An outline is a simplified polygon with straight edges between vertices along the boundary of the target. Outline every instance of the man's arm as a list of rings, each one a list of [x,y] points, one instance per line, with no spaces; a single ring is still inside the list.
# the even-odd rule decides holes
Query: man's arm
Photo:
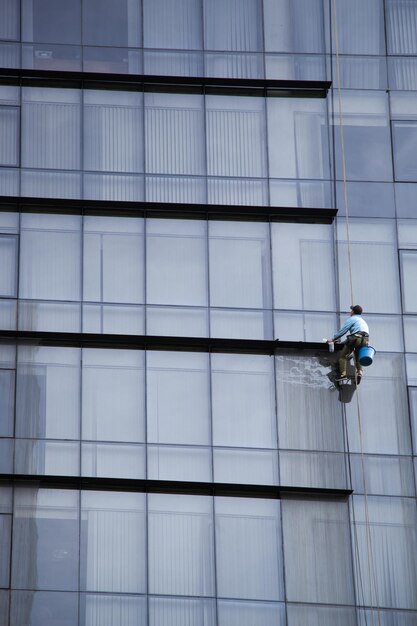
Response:
[[[348,318],[345,323],[340,329],[341,330],[337,331],[333,338],[334,339],[329,339],[328,338],[327,343],[331,343],[342,337],[342,336],[348,332],[353,323],[350,318]]]

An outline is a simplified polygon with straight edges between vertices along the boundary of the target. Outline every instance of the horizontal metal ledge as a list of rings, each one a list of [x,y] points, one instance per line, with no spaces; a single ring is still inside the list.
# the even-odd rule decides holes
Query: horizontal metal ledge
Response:
[[[280,499],[284,497],[307,497],[319,499],[347,499],[354,491],[346,489],[313,488],[303,487],[225,483],[215,483],[203,482],[135,479],[84,477],[70,476],[50,476],[6,474],[0,473],[0,481],[8,481],[16,485],[23,483],[30,483],[46,488],[57,488],[96,490],[127,491],[141,493],[157,493],[193,495],[239,497],[253,498]]]
[[[39,212],[46,213],[64,213],[69,214],[106,216],[155,217],[183,219],[223,219],[231,221],[282,221],[299,222],[332,223],[337,213],[337,208],[313,208],[254,206],[208,204],[119,201],[77,200],[53,198],[16,197],[0,196],[0,211],[19,211],[25,213]]]
[[[297,342],[274,340],[261,340],[217,338],[134,335],[77,333],[55,332],[0,330],[0,340],[23,342],[34,342],[39,345],[54,345],[61,346],[156,350],[181,351],[240,353],[251,353],[272,355],[282,350],[299,351],[328,351],[327,345],[323,343],[307,342]]]
[[[228,93],[232,90],[235,95],[247,95],[249,89],[251,95],[266,96],[275,95],[274,92],[288,92],[288,96],[304,97],[308,98],[313,97],[325,98],[331,85],[331,81],[287,80],[269,79],[179,76],[139,74],[123,74],[88,72],[73,72],[46,70],[7,68],[0,68],[0,79],[3,83],[14,80],[23,85],[39,85],[39,81],[46,85],[73,88],[86,88],[91,87],[96,88],[128,90],[137,89],[142,89],[147,86],[164,87],[174,92],[178,88],[185,88],[183,87],[220,90]]]

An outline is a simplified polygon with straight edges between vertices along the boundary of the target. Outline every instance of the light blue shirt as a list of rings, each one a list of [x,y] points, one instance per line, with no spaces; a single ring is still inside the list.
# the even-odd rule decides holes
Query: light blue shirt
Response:
[[[340,338],[348,332],[350,334],[354,334],[358,332],[365,332],[369,334],[369,329],[367,324],[363,318],[359,315],[355,315],[348,317],[346,321],[339,331],[334,335],[333,340],[334,341]]]

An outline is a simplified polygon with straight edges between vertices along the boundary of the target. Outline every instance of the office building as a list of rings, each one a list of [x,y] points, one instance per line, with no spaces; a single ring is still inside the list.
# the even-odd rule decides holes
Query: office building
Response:
[[[417,0],[0,0],[0,625],[9,626],[413,626],[417,623],[417,287]],[[356,395],[351,384],[339,393],[328,378],[336,359],[324,345],[355,303],[362,304],[377,354]]]

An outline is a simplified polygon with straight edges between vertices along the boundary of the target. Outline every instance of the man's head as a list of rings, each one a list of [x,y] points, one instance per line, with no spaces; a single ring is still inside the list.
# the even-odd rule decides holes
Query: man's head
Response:
[[[362,307],[359,305],[353,305],[350,307],[351,311],[351,315],[361,315],[363,311]]]

